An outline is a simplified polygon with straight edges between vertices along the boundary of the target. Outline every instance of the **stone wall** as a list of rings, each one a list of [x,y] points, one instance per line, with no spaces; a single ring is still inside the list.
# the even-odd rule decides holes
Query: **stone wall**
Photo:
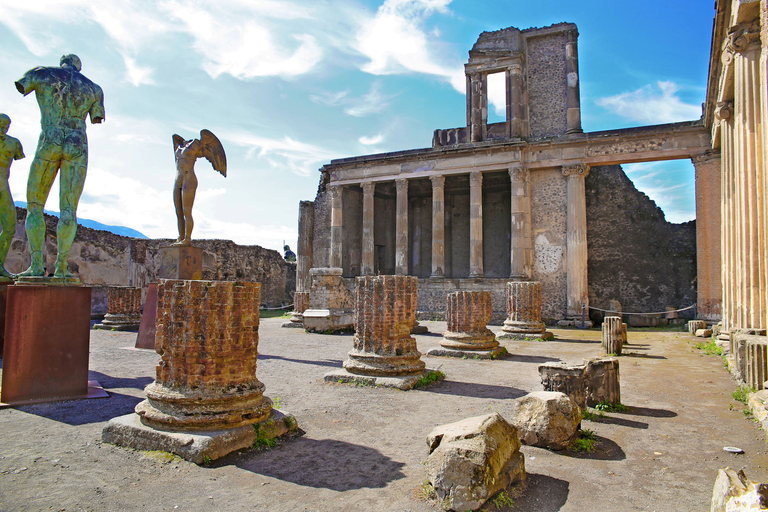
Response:
[[[564,32],[556,32],[550,34],[527,38],[527,51],[529,114],[530,137],[534,138],[563,135],[566,130],[566,62],[565,51],[566,37]]]
[[[666,306],[685,307],[696,302],[696,221],[679,224],[668,223],[661,209],[643,193],[638,191],[619,166],[593,167],[586,179],[589,301],[591,306],[607,309],[610,300],[619,300],[624,312],[663,312]],[[690,311],[680,315],[692,318]]]
[[[108,286],[132,286],[144,288],[150,283],[156,281],[160,264],[159,249],[173,241],[168,239],[140,239],[121,236],[108,232],[79,226],[75,240],[71,248],[69,262],[70,269],[78,274],[83,283],[93,286],[92,295],[92,314],[102,314],[107,312],[107,295],[106,290]],[[291,302],[295,285],[295,270],[293,279],[294,287],[287,285],[288,265],[278,252],[257,246],[241,246],[227,240],[193,240],[194,246],[203,248],[203,279],[210,280],[260,282],[262,304],[272,307]],[[6,262],[6,269],[14,274],[28,268],[30,258],[24,225],[27,210],[17,207],[17,227]],[[45,250],[46,268],[52,273],[56,255],[56,217],[45,215],[46,225]]]

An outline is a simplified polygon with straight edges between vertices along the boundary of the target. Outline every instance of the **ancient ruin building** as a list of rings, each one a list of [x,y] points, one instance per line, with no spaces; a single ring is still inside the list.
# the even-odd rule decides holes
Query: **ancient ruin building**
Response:
[[[334,160],[322,167],[319,190],[314,203],[302,202],[299,222],[301,235],[312,237],[300,243],[297,283],[306,282],[308,268],[340,267],[345,278],[382,273],[418,276],[418,312],[443,313],[447,293],[459,290],[490,290],[493,294],[494,321],[505,318],[505,284],[510,280],[534,280],[542,284],[542,318],[551,321],[580,317],[584,306],[592,300],[605,304],[616,299],[630,307],[635,304],[618,294],[616,285],[592,281],[588,272],[589,251],[586,182],[592,167],[657,160],[693,159],[697,169],[709,165],[710,136],[701,120],[656,126],[587,133],[581,127],[577,41],[577,26],[563,22],[549,27],[520,30],[513,27],[481,34],[471,51],[465,68],[467,84],[467,126],[435,130],[432,147]],[[503,73],[506,85],[506,121],[488,125],[488,75]],[[694,283],[689,280],[687,291],[658,289],[666,305],[680,306],[694,299]],[[716,289],[715,274],[710,274],[699,278],[699,289]],[[692,262],[665,260],[663,264],[691,266]],[[710,300],[719,302],[719,295],[712,290]]]

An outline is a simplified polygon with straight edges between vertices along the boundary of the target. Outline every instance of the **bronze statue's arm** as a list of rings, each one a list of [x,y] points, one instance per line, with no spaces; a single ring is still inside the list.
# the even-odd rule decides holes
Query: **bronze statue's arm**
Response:
[[[92,105],[89,113],[91,120],[92,124],[101,123],[105,118],[105,113],[103,97],[103,93],[102,89],[98,86],[96,86],[97,92],[97,98]]]

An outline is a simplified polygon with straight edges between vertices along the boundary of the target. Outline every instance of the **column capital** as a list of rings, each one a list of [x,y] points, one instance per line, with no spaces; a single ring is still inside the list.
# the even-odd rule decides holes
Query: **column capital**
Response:
[[[481,186],[482,184],[482,172],[478,171],[474,171],[469,174],[470,182],[470,186],[473,187]]]
[[[399,179],[395,179],[396,188],[398,192],[407,191],[407,179],[403,178],[397,178]]]
[[[721,154],[719,150],[709,149],[711,150],[706,150],[703,154],[692,157],[691,159],[694,165],[696,165],[713,161],[719,161],[721,157]]]
[[[526,181],[529,177],[529,169],[524,167],[514,167],[509,169],[509,173],[511,181]]]
[[[722,121],[730,118],[733,113],[733,101],[723,101],[717,103],[714,112],[717,119]]]
[[[334,184],[328,184],[327,187],[328,192],[330,193],[332,197],[334,197],[338,194],[341,187],[340,185]]]
[[[758,18],[750,22],[743,23],[732,26],[728,30],[728,35],[725,42],[725,50],[732,53],[741,53],[754,48],[759,48],[760,42],[760,23]]]
[[[583,164],[578,164],[562,166],[562,174],[567,177],[586,177],[589,172],[590,166],[587,164],[581,163]]]
[[[365,182],[361,184],[363,189],[364,194],[370,194],[374,193],[375,187],[375,182]]]
[[[433,188],[440,188],[444,187],[445,181],[445,176],[443,175],[433,175],[435,176],[430,176],[430,180],[432,184]]]

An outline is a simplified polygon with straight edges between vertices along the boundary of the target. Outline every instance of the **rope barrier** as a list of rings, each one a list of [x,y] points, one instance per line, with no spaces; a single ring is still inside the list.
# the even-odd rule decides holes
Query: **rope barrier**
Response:
[[[295,304],[291,304],[289,305],[273,308],[260,308],[260,310],[265,311],[279,310],[283,310],[288,308],[292,308],[294,305]]]
[[[622,315],[641,315],[645,316],[659,314],[663,314],[679,312],[688,310],[696,307],[696,303],[692,305],[684,308],[659,312],[640,313],[634,312],[624,312],[612,310],[606,310],[591,306],[586,306],[590,309],[607,313],[616,313]]]

